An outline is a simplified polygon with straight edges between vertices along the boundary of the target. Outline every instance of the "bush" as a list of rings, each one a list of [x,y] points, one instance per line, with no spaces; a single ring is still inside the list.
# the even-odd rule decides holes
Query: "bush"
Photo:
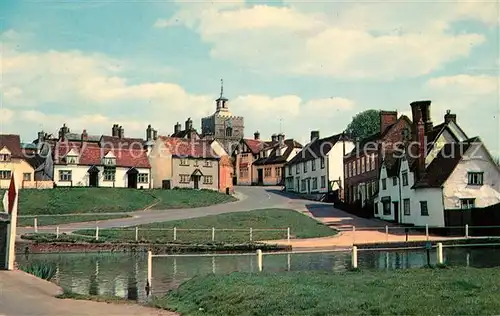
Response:
[[[33,275],[37,277],[45,280],[50,281],[52,280],[56,273],[56,267],[55,265],[51,263],[41,262],[35,262],[24,265],[20,265],[20,269],[25,272]]]

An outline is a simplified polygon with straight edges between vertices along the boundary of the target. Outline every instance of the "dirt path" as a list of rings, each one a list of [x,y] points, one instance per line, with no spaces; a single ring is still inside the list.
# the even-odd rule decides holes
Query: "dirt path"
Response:
[[[0,271],[0,315],[5,316],[34,315],[53,316],[53,315],[84,316],[94,316],[98,315],[117,316],[137,315],[146,316],[176,316],[176,313],[146,307],[134,304],[115,304],[86,301],[59,299],[55,297],[60,294],[62,290],[55,284],[42,280],[21,271]]]

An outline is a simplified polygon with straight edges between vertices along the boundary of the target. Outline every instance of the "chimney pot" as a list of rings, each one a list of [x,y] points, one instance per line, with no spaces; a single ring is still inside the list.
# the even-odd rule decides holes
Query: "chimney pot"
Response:
[[[320,133],[319,135],[319,131],[315,130],[317,131],[311,131],[310,136],[310,140],[311,142],[315,140],[315,139],[319,139]]]
[[[259,140],[260,138],[260,132],[258,131],[257,130],[254,134],[254,138],[255,140]]]
[[[447,123],[447,124],[453,121],[455,124],[456,122],[456,114],[452,114],[450,110],[447,110],[445,115],[444,118],[445,123]]]
[[[272,142],[276,142],[277,140],[277,135],[276,134],[272,134],[271,139]]]

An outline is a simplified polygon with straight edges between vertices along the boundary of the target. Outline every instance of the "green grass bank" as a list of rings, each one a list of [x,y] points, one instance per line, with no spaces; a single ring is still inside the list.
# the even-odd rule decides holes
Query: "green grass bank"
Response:
[[[70,223],[87,222],[93,222],[112,219],[124,218],[131,217],[123,214],[109,215],[103,215],[93,214],[91,215],[79,215],[57,216],[41,216],[37,217],[37,225],[40,226],[58,225]],[[23,217],[18,218],[17,227],[28,227],[34,225],[34,217]]]
[[[152,303],[155,307],[176,311],[184,315],[252,315],[256,316],[287,315],[307,316],[311,315],[495,315],[500,313],[500,269],[496,268],[481,269],[467,268],[439,269],[423,269],[417,269],[382,272],[369,271],[338,273],[314,272],[271,274],[257,274],[238,273],[222,276],[213,275],[191,279],[164,297],[156,297]]]
[[[148,224],[139,226],[139,240],[162,242],[173,242],[173,228],[177,228],[176,237],[176,242],[193,243],[201,243],[212,242],[212,226],[216,229],[214,242],[242,243],[250,241],[250,228],[252,228],[252,241],[287,239],[287,228],[290,226],[291,238],[304,238],[325,237],[335,235],[337,231],[307,216],[290,209],[262,209],[245,212],[238,212],[207,216],[197,218]],[[135,241],[135,228],[117,228],[115,229],[99,229],[99,235],[108,240]],[[77,230],[75,234],[95,236],[95,229]],[[280,229],[277,231],[267,231],[258,229]],[[237,228],[242,231],[232,231]],[[196,229],[207,229],[201,231]]]

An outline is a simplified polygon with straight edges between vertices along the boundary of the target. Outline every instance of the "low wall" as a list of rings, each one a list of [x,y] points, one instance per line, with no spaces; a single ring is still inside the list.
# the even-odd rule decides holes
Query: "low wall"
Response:
[[[24,189],[53,189],[54,187],[54,182],[52,181],[23,181],[22,184],[21,188]]]

